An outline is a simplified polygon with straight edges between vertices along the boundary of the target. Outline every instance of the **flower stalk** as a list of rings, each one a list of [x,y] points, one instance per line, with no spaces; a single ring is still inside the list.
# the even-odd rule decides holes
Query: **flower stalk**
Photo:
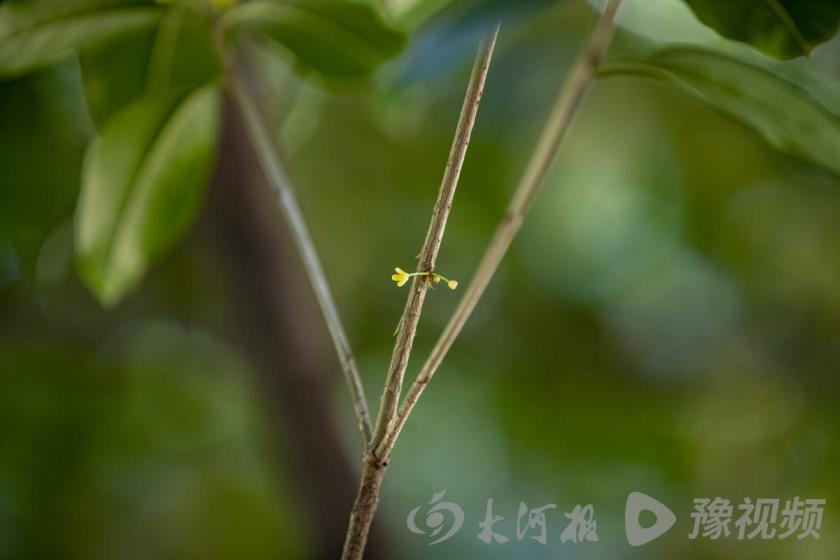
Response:
[[[396,282],[398,287],[401,287],[407,283],[410,278],[415,277],[430,277],[433,282],[437,284],[442,280],[446,282],[448,287],[452,290],[456,289],[459,284],[456,280],[449,279],[438,273],[434,272],[420,272],[408,273],[397,267],[394,274],[390,278]]]

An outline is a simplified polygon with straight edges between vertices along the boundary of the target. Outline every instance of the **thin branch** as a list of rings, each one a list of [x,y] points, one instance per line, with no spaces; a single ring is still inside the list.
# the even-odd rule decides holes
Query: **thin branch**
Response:
[[[488,39],[483,42],[476,56],[450,152],[425,240],[418,258],[418,272],[433,272],[469,143],[483,91],[498,33],[498,25]],[[427,291],[432,281],[432,275],[421,275],[414,278],[401,319],[398,324],[394,349],[388,371],[371,447],[375,449],[384,439],[390,429],[396,413],[403,382]]]
[[[232,98],[242,116],[251,142],[263,172],[275,194],[276,199],[300,256],[337,352],[347,385],[349,389],[358,425],[365,447],[369,446],[372,434],[370,415],[361,380],[355,360],[317,252],[289,180],[279,159],[273,143],[256,106],[219,38],[217,38],[217,47],[225,66]]]
[[[395,414],[403,378],[410,354],[425,296],[432,279],[429,275],[415,277],[398,329],[394,352],[389,369],[374,438],[363,460],[360,486],[353,506],[341,560],[361,560],[364,552],[371,525],[378,505],[380,491],[387,463],[379,459],[375,452],[377,441],[382,441]],[[432,272],[441,243],[476,117],[499,29],[498,25],[491,35],[482,42],[475,60],[451,149],[427,234],[419,258],[419,272]]]
[[[378,444],[375,451],[378,457],[387,460],[403,427],[417,402],[467,321],[496,271],[516,234],[550,170],[573,117],[592,81],[600,61],[609,44],[612,35],[613,21],[621,0],[610,0],[594,29],[587,45],[576,61],[546,124],[525,172],[515,190],[503,220],[498,226],[470,284],[420,372],[410,388],[384,441]]]

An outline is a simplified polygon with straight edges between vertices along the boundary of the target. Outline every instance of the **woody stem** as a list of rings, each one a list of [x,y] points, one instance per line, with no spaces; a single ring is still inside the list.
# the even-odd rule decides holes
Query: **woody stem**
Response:
[[[419,258],[419,272],[412,274],[415,278],[397,329],[395,345],[384,388],[379,412],[370,446],[366,450],[360,487],[352,510],[342,560],[361,560],[378,502],[380,489],[387,462],[378,457],[376,451],[379,442],[384,441],[395,417],[403,379],[410,355],[426,293],[431,282],[436,260],[442,241],[482,94],[498,31],[498,26],[482,44],[476,57],[447,163],[434,207],[429,227]]]
[[[384,440],[374,438],[373,443],[378,444],[375,451],[379,457],[387,459],[391,453],[398,437],[413,409],[472,313],[523,223],[525,217],[551,168],[561,144],[579,107],[595,76],[596,71],[612,37],[613,21],[621,0],[609,0],[586,45],[572,68],[523,175],[512,196],[508,208],[486,250],[477,270],[457,307],[422,368],[409,389]]]

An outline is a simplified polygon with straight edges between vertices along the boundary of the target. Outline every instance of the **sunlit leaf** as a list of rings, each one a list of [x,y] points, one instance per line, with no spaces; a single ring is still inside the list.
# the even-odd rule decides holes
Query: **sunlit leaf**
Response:
[[[840,1],[831,0],[685,0],[701,21],[725,37],[750,44],[769,55],[786,59],[809,54],[814,47],[836,35],[840,21]]]
[[[405,34],[387,22],[375,3],[356,0],[271,1],[262,0],[242,4],[230,10],[224,20],[227,29],[231,31],[255,30],[261,32],[291,53],[302,70],[315,73],[318,77],[329,82],[344,82],[362,79],[368,76],[382,63],[399,52],[405,43]]]
[[[777,149],[815,163],[840,174],[840,116],[834,114],[800,87],[764,69],[735,58],[712,51],[693,48],[671,48],[640,62],[614,63],[603,68],[602,75],[636,74],[660,79],[674,83],[713,108],[755,130]]]
[[[219,95],[217,87],[207,87],[192,94],[172,111],[158,98],[145,98],[132,104],[113,118],[89,147],[83,170],[82,189],[76,215],[77,253],[82,277],[103,303],[114,304],[138,283],[152,261],[166,252],[190,226],[199,206],[201,195],[211,169],[218,131]]]

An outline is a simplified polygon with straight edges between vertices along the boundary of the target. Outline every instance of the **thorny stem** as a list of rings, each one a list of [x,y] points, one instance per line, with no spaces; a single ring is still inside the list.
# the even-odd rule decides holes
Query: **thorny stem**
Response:
[[[613,29],[613,21],[621,0],[609,0],[584,49],[576,61],[545,126],[524,174],[514,192],[504,217],[498,226],[471,281],[457,307],[422,368],[411,386],[385,439],[377,445],[376,455],[387,461],[399,435],[414,407],[464,326],[493,276],[516,234],[550,170],[573,117],[594,77],[599,63],[609,44]]]
[[[380,488],[387,464],[376,455],[375,451],[379,443],[384,441],[396,413],[403,380],[427,290],[432,282],[435,263],[441,244],[481,99],[499,29],[498,25],[480,47],[474,63],[454,138],[427,234],[418,258],[419,274],[415,275],[405,308],[399,323],[393,355],[389,368],[373,439],[363,461],[362,477],[359,490],[353,507],[342,557],[343,560],[361,560],[378,503]]]
[[[440,248],[469,143],[483,91],[498,32],[498,26],[480,48],[473,67],[450,152],[425,240],[418,258],[418,274],[414,277],[404,310],[398,325],[395,344],[387,375],[371,446],[374,451],[388,433],[396,413],[404,377],[427,291],[432,281],[436,259]]]
[[[243,118],[246,130],[263,172],[275,194],[277,202],[302,261],[336,350],[349,389],[358,426],[366,450],[370,443],[372,431],[369,411],[357,366],[344,328],[311,236],[287,176],[257,108],[241,79],[231,58],[224,46],[220,31],[216,38],[217,49],[225,67],[232,98]]]

